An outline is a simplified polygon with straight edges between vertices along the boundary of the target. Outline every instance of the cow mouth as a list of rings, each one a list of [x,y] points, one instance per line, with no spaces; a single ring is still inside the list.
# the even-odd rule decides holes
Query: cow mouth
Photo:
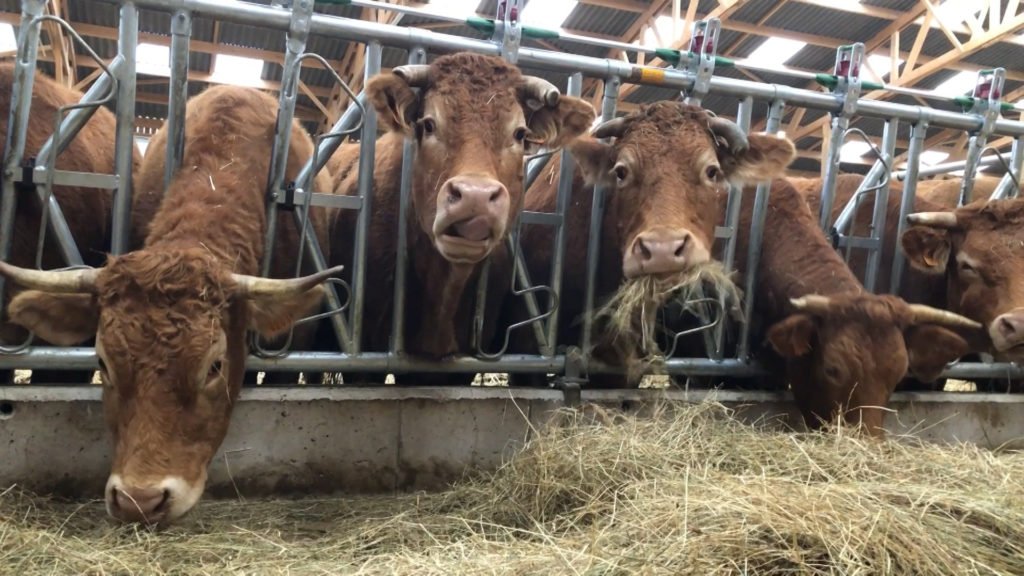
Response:
[[[461,263],[474,263],[484,258],[489,254],[495,234],[491,219],[485,216],[478,216],[448,224],[436,238],[437,247],[444,257],[451,261]]]

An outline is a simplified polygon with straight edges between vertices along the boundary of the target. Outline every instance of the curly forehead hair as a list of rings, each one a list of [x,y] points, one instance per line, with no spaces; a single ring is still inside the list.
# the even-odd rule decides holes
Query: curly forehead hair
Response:
[[[1019,224],[1024,223],[1024,198],[1016,198],[989,201],[984,198],[957,210],[958,220],[964,222],[969,219],[971,229],[994,229],[1011,224]]]
[[[236,287],[233,281],[224,274],[222,263],[207,252],[195,249],[160,252],[138,251],[111,259],[97,279],[98,296],[102,303],[133,294],[144,294],[148,302],[155,304],[178,304],[186,302],[194,302],[217,308],[225,307]]]
[[[518,68],[497,57],[468,53],[457,53],[440,57],[431,64],[430,83],[429,88],[442,95],[458,92],[475,92],[506,87],[511,88],[519,85],[522,79],[522,74]]]

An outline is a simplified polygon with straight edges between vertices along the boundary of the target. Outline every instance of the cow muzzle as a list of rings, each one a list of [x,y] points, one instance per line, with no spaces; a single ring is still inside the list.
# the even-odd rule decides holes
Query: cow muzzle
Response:
[[[627,280],[649,275],[664,275],[685,272],[710,260],[710,253],[700,240],[690,231],[682,228],[676,229],[658,228],[638,234],[625,252],[623,259],[623,273]]]
[[[1024,308],[1018,308],[997,317],[991,322],[988,328],[988,332],[996,354],[1002,356],[1004,360],[1009,360],[1008,356],[1019,357],[1024,356],[1024,312]]]
[[[206,475],[193,485],[176,476],[169,476],[154,482],[126,482],[119,474],[113,474],[108,478],[105,497],[108,514],[119,521],[127,523],[138,523],[156,526],[164,526],[178,519],[194,507],[203,493]]]
[[[477,263],[487,257],[504,236],[509,218],[510,200],[508,190],[501,182],[485,176],[460,176],[449,179],[441,188],[437,198],[437,210],[433,226],[434,243],[440,253],[448,260],[454,263],[469,264]]]

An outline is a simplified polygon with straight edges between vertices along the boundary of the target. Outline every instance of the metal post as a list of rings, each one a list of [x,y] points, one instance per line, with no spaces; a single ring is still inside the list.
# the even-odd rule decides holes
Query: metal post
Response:
[[[819,218],[821,228],[826,234],[830,231],[831,214],[834,198],[835,183],[839,172],[840,152],[849,124],[849,118],[842,115],[837,115],[832,118],[831,125],[831,131],[826,158],[822,160],[825,164],[825,174],[822,183],[821,198]]]
[[[18,50],[7,125],[8,129],[5,144],[4,175],[0,200],[0,261],[9,262],[10,258],[17,205],[17,196],[13,177],[20,168],[23,160],[39,41],[39,27],[30,25],[33,20],[44,13],[46,2],[42,0],[23,0],[22,5],[22,12],[18,38]],[[0,275],[0,319],[5,313],[4,298],[5,279]]]
[[[928,118],[922,118],[919,122],[913,125],[907,156],[907,171],[903,191],[896,241],[897,247],[894,251],[894,255],[890,289],[891,294],[899,295],[904,265],[904,256],[898,246],[907,225],[906,221],[907,217],[913,210],[916,194],[919,161],[928,127]]]
[[[771,184],[765,181],[757,186],[751,221],[751,230],[747,250],[746,271],[744,291],[744,322],[742,323],[737,356],[741,361],[748,362],[750,347],[751,321],[756,297],[756,287],[764,227],[767,213],[767,206]],[[771,103],[766,120],[765,133],[774,133],[778,131],[784,113],[785,103],[780,100],[776,100]]]
[[[277,198],[284,188],[284,178],[286,174],[298,84],[299,60],[305,49],[313,7],[313,0],[298,0],[293,7],[287,36],[275,133],[267,184],[266,226],[261,276],[268,276],[271,268],[277,228]]]
[[[60,126],[58,139],[56,134],[52,135],[40,148],[37,157],[41,159],[48,158],[51,153],[52,147],[56,145],[57,156],[63,153],[67,147],[91,118],[100,106],[89,106],[74,109],[66,115]],[[80,100],[80,104],[96,102],[104,98],[119,75],[124,63],[124,58],[119,55],[114,58],[109,66],[110,75],[100,74]]]
[[[180,164],[184,152],[186,103],[188,95],[189,45],[192,26],[192,17],[190,11],[180,10],[174,13],[171,20],[171,56],[167,129],[165,175],[165,188],[169,186]]]
[[[999,184],[992,194],[991,199],[1014,198],[1020,195],[1020,183],[1022,167],[1024,167],[1024,138],[1017,137],[1012,144],[1011,158],[1009,168],[1002,178]]]
[[[354,247],[353,280],[350,319],[353,349],[353,354],[358,355],[361,350],[365,291],[366,263],[368,248],[368,238],[371,221],[375,151],[377,135],[377,120],[375,112],[372,108],[367,108],[361,136],[358,172],[358,188],[362,203],[358,220]],[[381,43],[374,41],[367,45],[365,62],[364,85],[379,72],[381,64]],[[405,226],[403,221],[399,226]]]
[[[394,304],[392,321],[391,350],[397,355],[404,353],[405,347],[404,333],[405,319],[405,304],[407,273],[408,213],[416,151],[416,146],[414,140],[407,137],[403,143],[403,158],[400,185],[400,194],[397,233],[395,278],[394,285]],[[423,48],[415,48],[409,52],[408,63],[414,65],[425,64],[427,55]]]
[[[571,202],[572,188],[574,178],[575,164],[571,154],[568,150],[563,149],[560,154],[561,161],[556,204],[556,213],[558,220],[556,224],[554,253],[551,265],[550,279],[553,293],[561,299],[562,293],[564,263],[567,239],[566,224],[568,210]],[[553,356],[556,350],[559,318],[559,312],[557,308],[547,321],[546,344],[540,352],[546,356]],[[583,78],[581,73],[575,73],[568,78],[567,95],[577,97],[581,95]]]
[[[296,178],[296,182],[313,182],[313,175],[323,169],[342,143],[344,137],[323,138],[317,141],[315,154],[304,164]],[[348,107],[329,132],[334,134],[346,132],[353,129],[362,116],[360,107],[353,101]],[[366,105],[365,93],[361,91],[357,96],[356,100],[362,105]],[[311,190],[311,185],[306,187]]]
[[[994,124],[999,117],[1001,109],[1001,99],[1005,82],[1005,69],[1001,68],[979,71],[971,100],[971,112],[979,116],[981,120],[981,126],[970,135],[958,206],[963,206],[971,201],[976,170],[988,139],[992,132]]]
[[[114,197],[111,253],[118,256],[128,251],[131,234],[131,214],[135,141],[134,134],[136,87],[135,79],[136,65],[136,51],[138,40],[138,9],[134,3],[127,2],[121,6],[120,15],[118,49],[119,55],[124,58],[118,78],[116,145],[116,172],[119,178],[119,186]]]
[[[594,185],[588,245],[587,270],[582,342],[583,362],[585,367],[589,365],[592,349],[592,336],[593,320],[592,315],[594,309],[597,275],[600,259],[600,248],[606,190],[604,185]],[[616,107],[619,89],[621,82],[618,77],[608,77],[604,83],[604,91],[602,105],[602,121],[607,122],[615,117]]]
[[[871,244],[868,248],[868,253],[864,283],[865,290],[874,293],[882,254],[887,214],[891,165],[894,156],[899,124],[899,120],[893,119],[885,123],[882,142],[882,158],[878,159],[884,170],[878,182],[879,186],[875,194],[875,202],[871,228],[870,232]],[[899,250],[897,242],[895,250]]]
[[[727,272],[733,270],[735,266],[735,255],[738,239],[738,231],[740,211],[742,204],[743,186],[730,185],[728,195],[726,213],[722,236],[726,238],[726,246],[722,261]],[[703,331],[706,350],[711,358],[718,360],[722,358],[727,319],[723,318],[716,325],[713,331]],[[745,133],[749,134],[753,104],[753,98],[747,97],[740,101],[737,113],[737,123]]]

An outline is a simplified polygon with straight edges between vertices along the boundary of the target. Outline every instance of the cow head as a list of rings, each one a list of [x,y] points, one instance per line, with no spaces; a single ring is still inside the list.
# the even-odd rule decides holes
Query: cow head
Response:
[[[901,238],[902,248],[910,264],[916,269],[930,275],[946,275],[948,308],[982,323],[987,335],[982,344],[999,361],[1024,361],[1024,277],[1018,271],[1024,267],[1024,198],[992,201],[980,200],[955,210],[911,214],[908,218],[910,225]]]
[[[622,255],[622,274],[627,280],[647,275],[670,275],[686,271],[709,260],[716,225],[721,217],[720,201],[731,182],[738,185],[779,176],[796,154],[790,140],[764,134],[745,135],[735,123],[712,116],[701,108],[677,102],[663,101],[641,107],[638,111],[603,123],[592,132],[596,138],[613,138],[609,144],[592,139],[581,139],[571,145],[573,155],[589,183],[607,185],[612,191],[607,203],[606,221],[615,222]]]
[[[114,442],[114,459],[106,490],[108,512],[119,520],[167,524],[191,509],[201,497],[206,481],[206,468],[224,438],[243,375],[246,356],[245,331],[249,327],[268,337],[281,333],[320,302],[324,290],[319,284],[338,269],[298,279],[272,280],[230,273],[206,251],[191,249],[173,252],[139,251],[111,259],[105,268],[56,272],[27,270],[0,263],[0,273],[27,289],[9,302],[10,320],[59,345],[75,345],[95,336],[103,389],[106,422]]]
[[[472,264],[484,260],[503,240],[513,216],[521,208],[523,197],[523,157],[538,143],[553,149],[583,134],[596,116],[592,106],[579,98],[562,96],[554,86],[539,78],[522,75],[518,69],[498,57],[459,53],[440,57],[430,65],[411,65],[394,68],[391,73],[378,75],[367,83],[366,93],[385,128],[415,139],[416,151],[411,207],[416,222],[444,258],[456,264]]]
[[[797,311],[770,327],[767,337],[773,349],[788,362],[787,373],[795,395],[809,425],[816,426],[819,420],[828,421],[839,413],[852,423],[864,423],[870,433],[880,434],[882,425],[882,411],[896,386],[908,373],[923,381],[931,381],[937,378],[947,364],[968,352],[967,342],[953,330],[978,328],[977,323],[947,311],[908,303],[895,296],[860,293],[829,296],[807,296],[791,301]]]

